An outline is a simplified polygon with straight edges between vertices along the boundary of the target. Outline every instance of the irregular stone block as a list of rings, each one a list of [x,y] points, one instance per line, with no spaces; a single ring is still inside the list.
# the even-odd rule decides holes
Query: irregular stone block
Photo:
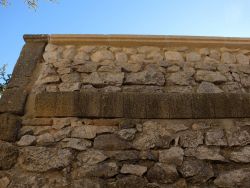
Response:
[[[147,182],[145,179],[145,178],[140,177],[132,175],[128,176],[125,176],[121,178],[118,178],[118,179],[115,183],[114,185],[115,187],[126,188],[130,187],[143,188],[146,186]]]
[[[155,165],[148,170],[147,174],[147,178],[150,182],[161,183],[172,183],[176,181],[179,177],[178,173],[175,166],[162,163],[156,163]]]
[[[105,135],[100,135],[95,138],[94,143],[94,148],[104,150],[120,150],[131,149],[132,147],[130,143],[124,140],[123,140],[116,135],[112,134],[103,134]]]
[[[215,185],[219,187],[249,187],[250,177],[250,169],[248,168],[241,168],[243,169],[238,169],[229,171],[219,174],[219,175],[214,181]]]
[[[27,95],[27,91],[23,89],[13,88],[11,89],[6,89],[3,94],[3,95],[0,100],[0,113],[12,113],[20,115],[23,115],[24,111],[24,106],[26,102]]]
[[[0,170],[7,170],[13,167],[15,164],[17,160],[18,154],[18,148],[11,144],[7,142],[0,141]]]
[[[51,170],[60,169],[64,168],[70,164],[73,156],[71,151],[67,149],[63,149],[51,148],[42,147],[28,146],[29,147],[22,148],[20,158],[20,164],[22,168],[28,171],[35,172],[45,172]]]
[[[164,163],[177,165],[181,165],[183,161],[184,152],[182,148],[178,147],[173,147],[167,150],[160,150],[159,153],[159,162]]]
[[[147,171],[147,167],[139,165],[125,164],[124,164],[121,169],[120,172],[124,174],[130,174],[134,175],[141,176]]]
[[[248,163],[250,162],[250,146],[246,146],[238,150],[234,151],[230,153],[230,160],[237,162]]]
[[[77,155],[77,160],[83,164],[96,164],[101,162],[107,159],[108,158],[105,154],[104,155],[102,151],[96,150],[90,150],[82,152]]]
[[[8,141],[10,142],[14,142],[17,138],[18,132],[20,128],[21,122],[18,116],[13,115],[9,114],[1,114],[0,117],[0,140]]]

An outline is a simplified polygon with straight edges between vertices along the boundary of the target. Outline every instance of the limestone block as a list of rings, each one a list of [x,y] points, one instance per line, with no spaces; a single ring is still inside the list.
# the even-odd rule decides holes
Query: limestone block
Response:
[[[227,81],[226,77],[219,72],[208,71],[204,70],[198,70],[195,75],[196,82],[197,81],[205,81],[210,82],[219,83]]]
[[[191,52],[187,54],[186,53],[186,58],[187,62],[196,62],[201,60],[201,55],[199,53],[195,52]]]
[[[62,141],[62,148],[69,148],[81,151],[88,150],[86,149],[92,146],[92,142],[84,139],[70,138],[64,138]]]
[[[101,162],[107,159],[108,158],[105,154],[104,155],[102,151],[98,150],[88,150],[86,151],[80,152],[77,156],[77,160],[82,164],[96,164]]]
[[[97,51],[91,55],[91,59],[92,61],[97,63],[105,60],[113,60],[114,58],[114,57],[113,53],[107,50],[99,50]]]
[[[167,51],[166,53],[165,51],[165,58],[167,62],[177,62],[179,63],[184,62],[184,58],[182,56],[180,52],[171,51]]]
[[[139,165],[125,164],[124,164],[121,169],[120,172],[124,174],[131,174],[139,176],[141,176],[147,171],[147,167]]]
[[[232,64],[236,63],[236,58],[232,53],[228,52],[223,52],[221,57],[222,63]]]
[[[246,146],[242,148],[237,151],[234,151],[230,153],[230,158],[229,156],[230,160],[231,160],[235,162],[248,163],[250,162],[250,146]]]
[[[0,140],[2,140],[12,142],[16,140],[17,138],[18,132],[20,128],[21,123],[19,117],[14,115],[8,114],[1,114],[0,117]]]
[[[33,145],[36,141],[36,136],[29,135],[25,135],[21,137],[21,138],[17,143],[18,146],[28,146]]]
[[[197,89],[197,93],[221,93],[224,91],[212,83],[203,81],[198,87]]]
[[[70,164],[73,156],[71,151],[67,149],[59,149],[55,148],[41,147],[29,146],[21,149],[20,160],[19,162],[22,168],[25,170],[33,172],[45,172],[51,170],[57,169],[64,168]]]
[[[182,148],[178,147],[171,147],[170,149],[164,150],[160,150],[159,153],[159,162],[164,163],[175,165],[181,165],[183,161],[184,152]]]
[[[205,141],[206,145],[225,146],[227,146],[227,141],[225,133],[223,129],[211,129],[206,132]]]
[[[1,141],[0,142],[0,170],[7,170],[13,167],[15,164],[17,160],[18,154],[18,148],[15,146],[7,142]]]

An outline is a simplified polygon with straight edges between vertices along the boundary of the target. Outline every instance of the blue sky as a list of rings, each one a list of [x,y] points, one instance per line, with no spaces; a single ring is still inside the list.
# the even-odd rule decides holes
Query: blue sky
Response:
[[[11,4],[6,8],[0,7],[1,28],[0,33],[1,40],[0,45],[0,65],[4,64],[8,64],[8,72],[11,73],[24,43],[22,38],[23,34],[143,34],[166,35],[183,35],[216,36],[250,37],[250,0],[57,0],[57,3],[49,3],[45,0],[39,0],[40,4],[36,11],[30,9],[26,7],[22,0],[11,0]]]

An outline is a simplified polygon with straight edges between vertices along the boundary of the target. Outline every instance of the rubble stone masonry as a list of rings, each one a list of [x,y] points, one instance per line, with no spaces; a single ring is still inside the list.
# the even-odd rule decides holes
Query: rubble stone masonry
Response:
[[[218,188],[216,187],[246,188],[250,187],[250,39],[234,38],[153,36],[89,35],[27,35],[23,37],[26,42],[15,67],[12,78],[0,101],[0,188],[135,188]]]

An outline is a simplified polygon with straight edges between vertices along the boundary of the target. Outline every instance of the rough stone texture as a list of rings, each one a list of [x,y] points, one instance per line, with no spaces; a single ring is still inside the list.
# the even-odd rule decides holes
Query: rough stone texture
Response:
[[[198,70],[195,76],[195,79],[198,81],[204,81],[217,83],[224,82],[227,80],[226,77],[219,72],[215,72],[202,70]]]
[[[250,162],[250,146],[246,146],[240,149],[241,150],[235,151],[230,153],[230,160],[237,162],[248,163]]]
[[[103,134],[105,135],[100,135],[95,138],[94,143],[94,148],[105,150],[117,150],[130,149],[132,147],[130,143],[121,139],[117,136],[112,134]]]
[[[203,82],[198,86],[197,91],[197,93],[221,93],[224,91],[212,83],[208,82]]]
[[[221,174],[215,179],[214,183],[219,187],[248,187],[250,182],[250,169],[248,168],[244,168],[242,169],[234,170],[227,172],[225,172]]]
[[[20,123],[20,118],[17,116],[9,114],[0,114],[0,140],[9,141],[15,141],[17,137],[18,131],[19,131],[21,122]]]
[[[34,144],[36,141],[36,137],[31,135],[25,135],[22,137],[21,138],[17,143],[18,146],[28,146]]]
[[[185,159],[183,163],[181,167],[180,166],[180,171],[184,178],[189,178],[189,181],[193,183],[203,183],[207,181],[209,179],[214,176],[212,165],[204,161],[196,159]]]
[[[134,175],[141,176],[147,171],[147,167],[138,165],[124,164],[122,167],[120,172],[124,174],[130,174]]]
[[[11,144],[6,142],[0,141],[0,170],[7,170],[14,166],[16,162],[18,155],[18,148]]]
[[[40,147],[31,146],[24,148],[21,150],[21,154],[19,159],[19,163],[24,170],[35,172],[45,172],[49,170],[53,170],[60,169],[67,167],[71,162],[73,156],[71,151],[67,149],[60,149],[52,148]]]
[[[0,103],[0,139],[14,143],[0,142],[0,187],[88,187],[150,187],[192,188],[199,187],[246,187],[250,184],[249,173],[250,115],[249,106],[250,78],[249,52],[247,44],[243,46],[233,38],[233,45],[214,38],[208,46],[204,43],[195,42],[189,45],[190,38],[182,43],[172,38],[170,43],[163,43],[155,38],[151,40],[144,38],[148,46],[142,46],[140,39],[125,42],[128,46],[122,47],[123,38],[113,41],[111,36],[106,42],[100,36],[95,44],[90,41],[72,43],[63,41],[57,44],[52,37],[44,52],[45,41],[35,38],[35,42],[26,44],[15,68],[14,74]],[[18,131],[20,125],[19,118],[22,119],[22,128]]]
[[[178,173],[175,167],[171,165],[167,165],[162,163],[156,163],[153,167],[149,169],[147,173],[147,177],[150,182],[168,183],[172,183],[175,182],[178,178]]]
[[[173,147],[167,150],[163,150],[159,152],[159,162],[164,163],[179,165],[181,165],[183,161],[184,152],[182,148],[178,147]]]

